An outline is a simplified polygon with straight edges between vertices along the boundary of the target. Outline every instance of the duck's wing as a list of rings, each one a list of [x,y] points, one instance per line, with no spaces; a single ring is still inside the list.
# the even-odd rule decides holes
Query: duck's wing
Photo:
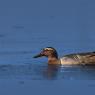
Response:
[[[78,61],[82,63],[95,63],[95,52],[89,52],[85,53],[79,53],[66,55],[64,57],[70,58],[74,60]]]
[[[78,53],[65,55],[64,57],[70,57],[79,56],[83,56],[88,57],[86,56],[90,57],[95,56],[95,52],[88,52],[84,53]]]

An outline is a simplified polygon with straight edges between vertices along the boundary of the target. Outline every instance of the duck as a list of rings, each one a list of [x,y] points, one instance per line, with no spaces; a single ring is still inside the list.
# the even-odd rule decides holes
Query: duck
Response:
[[[43,57],[47,57],[48,59],[48,64],[53,64],[68,65],[95,65],[95,52],[91,52],[77,53],[68,54],[63,56],[64,57],[59,58],[58,55],[58,54],[55,48],[51,47],[45,47],[47,48],[43,48],[40,53],[34,56],[33,58]]]

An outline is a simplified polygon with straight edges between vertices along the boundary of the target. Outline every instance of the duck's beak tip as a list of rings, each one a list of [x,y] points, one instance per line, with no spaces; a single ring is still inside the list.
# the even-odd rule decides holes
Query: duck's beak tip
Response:
[[[37,56],[33,56],[33,58],[39,58]]]
[[[33,58],[37,58],[43,56],[40,54],[33,56]]]

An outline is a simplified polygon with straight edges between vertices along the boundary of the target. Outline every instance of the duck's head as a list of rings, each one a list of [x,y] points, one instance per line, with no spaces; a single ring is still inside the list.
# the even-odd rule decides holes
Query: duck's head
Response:
[[[53,57],[58,58],[58,55],[56,50],[52,47],[47,47],[43,49],[42,50],[39,54],[38,53],[35,57],[34,55],[34,58],[43,57],[41,56],[49,57]]]

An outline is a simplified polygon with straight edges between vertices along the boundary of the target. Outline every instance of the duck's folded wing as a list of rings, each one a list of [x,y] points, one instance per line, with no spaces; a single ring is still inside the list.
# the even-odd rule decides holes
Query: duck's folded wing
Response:
[[[78,56],[82,56],[89,57],[95,56],[95,52],[89,52],[85,53],[78,53],[65,55],[64,57],[71,57],[71,58],[78,55]]]
[[[72,59],[77,61],[81,63],[87,63],[87,64],[91,63],[95,63],[95,52],[88,52],[86,53],[79,53],[66,55],[64,57],[72,58]]]

